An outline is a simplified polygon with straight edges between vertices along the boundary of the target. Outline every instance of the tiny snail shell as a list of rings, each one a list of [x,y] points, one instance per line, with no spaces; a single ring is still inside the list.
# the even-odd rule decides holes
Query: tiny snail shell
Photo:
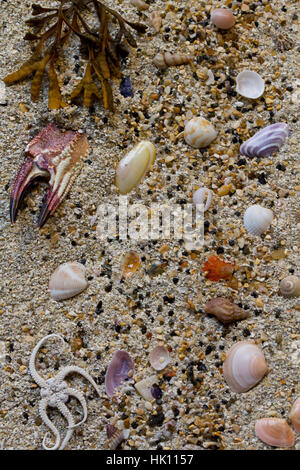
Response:
[[[108,442],[107,446],[109,450],[113,450],[117,449],[120,444],[125,440],[128,438],[130,430],[126,429],[120,430],[114,426],[110,424],[107,424],[106,429],[107,434]]]
[[[231,323],[235,321],[244,319],[249,317],[249,313],[243,309],[233,303],[229,299],[218,297],[206,302],[204,308],[205,312],[209,314],[215,315],[222,323],[227,324]]]
[[[204,210],[204,212],[209,209],[210,206],[212,201],[212,192],[207,188],[200,188],[194,192],[193,197],[193,203],[196,205],[204,204],[204,200],[205,201]]]
[[[154,145],[148,141],[141,141],[120,161],[116,171],[116,185],[122,194],[125,194],[132,190],[142,179],[151,167],[155,159],[156,153]]]
[[[156,370],[161,370],[163,369],[169,364],[170,360],[168,350],[163,346],[157,346],[150,352],[149,356],[149,360],[152,367]]]
[[[175,53],[173,54],[166,52],[162,53],[159,53],[155,56],[153,60],[153,64],[159,68],[163,69],[168,67],[170,66],[174,66],[186,64],[192,61],[193,60],[193,56],[188,56],[190,55],[179,53]]]
[[[269,209],[263,207],[259,205],[253,205],[246,209],[244,216],[243,221],[246,231],[250,234],[254,236],[258,236],[264,233],[270,226],[273,219],[273,212]]]
[[[280,291],[283,296],[288,297],[296,297],[300,296],[300,278],[296,276],[292,275],[288,276],[281,281],[280,284]]]
[[[217,136],[217,132],[209,121],[201,117],[195,117],[188,121],[185,125],[184,136],[186,143],[190,145],[195,148],[203,148],[208,146]]]
[[[162,19],[158,11],[152,11],[150,14],[150,20],[152,25],[156,32],[159,32],[162,24]]]
[[[236,78],[236,92],[245,97],[252,99],[256,99],[263,95],[264,91],[264,81],[257,72],[246,70],[239,73]]]
[[[254,387],[263,377],[267,372],[268,369],[263,352],[257,345],[248,341],[242,341],[233,345],[226,354],[226,358],[223,365],[223,371],[226,382],[232,390],[238,393],[242,393],[247,391]]]
[[[285,419],[279,418],[263,418],[256,421],[255,426],[255,432],[258,438],[265,443],[272,446],[277,447],[281,447],[285,448],[292,447],[294,444],[295,437],[293,431]]]
[[[300,398],[299,396],[293,404],[292,407],[289,417],[289,418],[295,430],[299,433],[300,433]]]
[[[240,151],[241,155],[245,155],[249,157],[266,157],[271,155],[275,152],[277,152],[282,145],[289,134],[289,126],[285,123],[277,123],[268,126],[262,129],[254,135],[249,139],[244,142],[240,147]]]
[[[85,267],[81,263],[75,262],[68,262],[59,266],[53,273],[50,278],[49,287],[50,295],[53,299],[57,301],[67,299],[72,297],[80,293],[86,288],[88,284],[85,278]]]
[[[131,0],[130,3],[134,6],[140,11],[146,10],[149,9],[149,5],[142,0]]]
[[[156,375],[152,375],[152,376],[146,378],[136,383],[135,382],[135,387],[139,394],[147,401],[151,401],[153,398],[151,391],[152,387],[157,381],[157,377]]]
[[[212,23],[217,27],[221,29],[226,30],[232,27],[235,23],[235,18],[231,10],[230,9],[220,8],[215,8],[211,13],[211,14],[210,18]]]

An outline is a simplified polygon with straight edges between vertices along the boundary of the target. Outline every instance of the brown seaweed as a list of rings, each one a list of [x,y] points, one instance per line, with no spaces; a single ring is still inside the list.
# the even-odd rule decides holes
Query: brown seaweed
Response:
[[[144,34],[147,28],[144,24],[126,21],[118,12],[108,7],[98,0],[58,0],[60,4],[55,8],[46,8],[36,4],[32,4],[32,17],[25,22],[35,30],[32,32],[27,32],[24,39],[31,41],[39,41],[31,57],[21,65],[18,70],[6,76],[3,80],[7,86],[31,77],[31,101],[38,101],[43,80],[47,69],[49,81],[48,104],[49,109],[57,109],[67,106],[63,100],[56,69],[56,65],[61,58],[60,54],[63,47],[67,42],[72,33],[80,39],[81,49],[88,52],[88,60],[84,76],[71,93],[70,100],[76,99],[82,92],[85,106],[90,107],[94,100],[102,100],[105,109],[114,111],[113,96],[111,82],[113,78],[123,79],[121,68],[121,59],[129,53],[127,45],[136,48],[137,44],[133,35],[126,26],[134,29],[137,33]],[[85,16],[92,11],[98,20],[99,26],[96,31],[90,26]],[[115,21],[118,26],[113,35],[112,31]]]

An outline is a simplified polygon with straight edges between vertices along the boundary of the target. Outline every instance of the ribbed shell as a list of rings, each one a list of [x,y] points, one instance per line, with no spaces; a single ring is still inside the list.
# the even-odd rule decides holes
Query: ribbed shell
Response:
[[[193,56],[181,53],[173,53],[165,52],[163,53],[159,53],[155,56],[153,60],[153,64],[159,68],[164,69],[170,66],[176,66],[186,64],[192,61],[193,60]]]
[[[186,143],[190,145],[195,148],[202,148],[206,147],[218,136],[216,131],[210,122],[202,117],[193,118],[185,124],[184,136]]]
[[[300,296],[300,278],[296,276],[292,275],[288,276],[281,281],[280,284],[280,291],[283,296],[288,297],[296,297]]]
[[[298,397],[294,403],[291,410],[289,417],[292,424],[292,425],[297,432],[300,433],[300,397]]]
[[[241,155],[245,155],[249,157],[265,157],[269,156],[278,151],[285,141],[289,134],[289,126],[284,123],[277,123],[266,127],[261,130],[241,145],[240,150]]]
[[[80,293],[86,288],[88,284],[85,278],[85,267],[81,263],[75,262],[68,262],[61,265],[55,270],[50,279],[49,286],[50,295],[53,299],[58,301],[70,298]]]
[[[256,421],[255,426],[255,432],[258,438],[267,444],[276,447],[288,448],[293,446],[295,438],[294,434],[292,430],[285,419],[277,418],[263,418]]]
[[[269,209],[263,207],[259,205],[253,205],[248,208],[245,212],[243,222],[244,222],[244,226],[247,232],[254,236],[258,236],[265,232],[269,227],[273,219],[273,212]]]
[[[223,371],[226,382],[232,390],[238,393],[242,393],[247,391],[254,387],[263,377],[267,372],[268,369],[263,352],[260,348],[253,343],[246,341],[241,341],[232,346],[226,354],[226,358],[223,365]]]

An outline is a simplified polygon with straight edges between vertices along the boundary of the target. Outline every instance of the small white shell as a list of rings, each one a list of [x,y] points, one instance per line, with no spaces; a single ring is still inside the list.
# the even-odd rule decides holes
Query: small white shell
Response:
[[[276,447],[288,448],[293,446],[295,438],[294,433],[290,427],[285,419],[279,418],[263,418],[256,421],[255,426],[255,432],[258,438],[267,444]]]
[[[85,278],[85,267],[81,263],[75,262],[68,262],[59,266],[53,273],[50,279],[49,285],[50,295],[54,300],[63,300],[74,296],[80,293],[86,288],[88,284]]]
[[[238,74],[236,78],[236,92],[243,96],[247,98],[254,99],[258,98],[263,95],[264,91],[264,81],[257,72],[246,70]]]
[[[226,358],[223,365],[223,371],[226,382],[232,390],[238,393],[246,392],[255,386],[261,380],[268,370],[263,351],[253,343],[246,341],[241,341],[232,346],[226,354]]]
[[[204,201],[206,201],[204,207],[204,212],[209,209],[210,206],[212,201],[212,192],[207,188],[200,188],[194,192],[193,197],[193,203],[196,205],[204,204]]]
[[[299,433],[300,433],[300,398],[299,396],[293,404],[292,407],[289,417],[289,418],[295,430]]]
[[[196,148],[203,148],[208,146],[217,136],[217,132],[209,121],[201,117],[193,118],[185,124],[184,136],[186,143]]]
[[[116,185],[122,194],[125,194],[132,190],[142,179],[151,167],[155,159],[156,151],[154,145],[149,141],[141,141],[120,161],[116,171]]]
[[[269,227],[273,219],[273,212],[269,209],[263,207],[259,205],[253,205],[248,208],[245,212],[243,222],[244,222],[244,226],[247,232],[254,236],[258,236],[265,232]]]
[[[139,394],[147,401],[152,401],[153,397],[151,391],[152,386],[156,383],[157,383],[158,380],[156,375],[152,375],[154,376],[147,377],[147,378],[140,381],[135,384],[135,387]]]
[[[156,370],[161,370],[163,369],[169,364],[170,360],[168,350],[163,346],[157,346],[150,352],[149,356],[149,360],[152,367]]]
[[[288,297],[296,297],[300,296],[300,278],[296,276],[292,275],[288,276],[281,281],[280,284],[280,291],[283,296]]]

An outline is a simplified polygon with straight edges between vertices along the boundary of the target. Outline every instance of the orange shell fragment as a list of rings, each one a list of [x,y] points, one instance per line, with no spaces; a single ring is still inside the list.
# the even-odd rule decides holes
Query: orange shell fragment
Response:
[[[233,273],[235,266],[234,264],[225,262],[217,256],[213,255],[213,256],[209,257],[205,263],[203,269],[207,274],[207,279],[214,281],[218,281],[221,279],[230,279]]]

